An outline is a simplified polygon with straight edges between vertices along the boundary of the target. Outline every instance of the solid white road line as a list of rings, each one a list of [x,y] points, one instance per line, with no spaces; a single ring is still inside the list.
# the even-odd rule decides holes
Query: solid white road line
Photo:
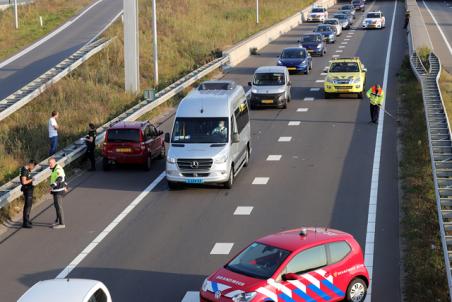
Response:
[[[452,55],[452,48],[441,27],[438,23],[435,17],[430,10],[426,2],[424,0],[423,3],[433,20],[441,35],[449,51],[450,55]]]
[[[304,101],[314,101],[314,98],[312,97],[306,97],[305,96]]]
[[[300,121],[289,121],[288,126],[298,126],[302,123]]]
[[[292,139],[292,137],[279,137],[278,142],[290,142]]]
[[[268,155],[267,159],[265,160],[270,161],[280,161],[282,157],[282,155]]]
[[[298,107],[297,112],[307,112],[308,110],[308,108],[299,108]]]
[[[52,32],[36,42],[15,55],[4,61],[0,63],[0,68],[2,68],[7,65],[28,53],[29,52],[46,42],[64,30],[68,27],[73,23],[79,19],[84,15],[90,10],[104,0],[98,0],[87,8],[80,14],[73,19],[67,22]]]
[[[185,295],[181,301],[182,302],[199,302],[200,300],[199,295],[199,291],[187,291]]]
[[[310,88],[310,91],[313,92],[320,91],[320,88]],[[327,75],[327,73],[323,73],[320,75]]]
[[[234,244],[235,243],[215,243],[215,244],[210,253],[212,255],[228,255],[230,252]]]
[[[365,249],[365,264],[369,272],[370,279],[372,280],[373,275],[375,236],[376,217],[378,197],[378,191],[380,171],[381,151],[383,134],[384,118],[385,114],[381,113],[379,117],[373,163],[370,194],[366,236]],[[387,50],[383,82],[383,90],[386,91],[385,98],[386,99],[387,92],[388,76],[391,54],[393,34],[398,1],[395,1],[388,46]],[[371,282],[366,299],[367,302],[371,302],[372,290],[372,282]],[[385,99],[381,106],[384,111],[385,106]]]
[[[71,263],[67,266],[57,275],[56,279],[65,278],[69,275],[71,271],[79,265],[90,253],[98,244],[102,242],[109,233],[115,229],[125,217],[133,211],[135,207],[139,205],[142,201],[166,176],[165,172],[162,172],[159,176],[140,193],[119,215],[87,246],[79,255],[74,258]]]
[[[238,206],[235,211],[233,215],[250,215],[253,209],[253,207],[251,206]]]
[[[252,183],[254,185],[266,185],[268,182],[269,181],[269,177],[255,177]]]

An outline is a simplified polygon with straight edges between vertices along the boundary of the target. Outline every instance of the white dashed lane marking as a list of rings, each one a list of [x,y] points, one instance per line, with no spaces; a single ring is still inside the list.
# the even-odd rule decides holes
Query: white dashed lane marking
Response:
[[[349,44],[347,43],[349,42],[343,42],[340,44],[345,45]],[[348,40],[350,39],[345,39]]]
[[[345,41],[350,41],[350,38],[346,38],[346,39],[343,40]],[[346,43],[348,42],[344,42],[342,43]]]
[[[269,181],[269,177],[255,177],[252,183],[254,185],[266,185],[268,182]]]
[[[336,53],[342,53],[344,51],[342,50],[336,50]]]
[[[310,88],[310,91],[313,92],[320,91],[320,88]],[[323,76],[323,73],[322,74]],[[326,76],[326,73],[325,74]]]
[[[290,142],[292,139],[292,137],[279,137],[278,142]]]
[[[308,108],[299,108],[298,107],[297,112],[307,112],[308,110]]]
[[[253,209],[253,207],[251,206],[238,206],[235,211],[234,214],[235,215],[250,215]]]
[[[324,76],[328,74],[325,72],[323,72],[319,75]]]
[[[336,58],[341,57],[338,55],[334,55],[331,57]]]
[[[312,97],[306,97],[305,96],[304,101],[314,101],[314,98]]]
[[[289,121],[288,126],[298,126],[302,123],[300,121]]]
[[[268,155],[267,159],[265,160],[270,161],[277,161],[281,160],[282,155]]]
[[[212,249],[210,253],[212,255],[228,255],[230,252],[234,244],[235,243],[216,243]]]
[[[339,48],[345,48],[345,46],[339,46]]]
[[[323,80],[316,80],[316,83],[323,83],[325,81]]]

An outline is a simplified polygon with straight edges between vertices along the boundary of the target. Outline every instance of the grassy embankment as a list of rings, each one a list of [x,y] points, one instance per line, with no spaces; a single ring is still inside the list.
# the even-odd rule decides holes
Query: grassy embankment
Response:
[[[117,37],[110,47],[90,60],[21,110],[0,123],[0,184],[17,175],[20,165],[29,158],[40,160],[48,156],[47,121],[51,110],[58,110],[60,114],[60,146],[65,146],[84,134],[87,123],[92,122],[98,125],[102,124],[136,103],[137,97],[123,92],[124,77],[123,72],[123,42],[122,25],[119,21],[105,35],[109,37]],[[306,7],[312,0],[292,0],[266,1],[260,4],[261,23],[257,26],[255,22],[255,0],[250,0],[168,0],[159,2],[158,7],[160,89],[183,75],[213,59],[220,51],[259,31],[276,23]],[[152,81],[152,67],[151,7],[151,1],[140,0],[140,51],[141,83],[143,88],[151,86]]]
[[[73,16],[81,9],[87,6],[92,0],[39,0],[27,5],[19,6],[18,10],[19,22],[19,28],[17,31],[14,26],[14,11],[12,7],[4,11],[0,11],[0,61],[1,61],[12,55],[53,30]],[[39,16],[43,17],[43,27],[40,26]]]
[[[400,140],[402,148],[400,170],[402,185],[402,235],[404,242],[404,264],[405,272],[404,277],[405,301],[448,301],[448,290],[438,226],[437,213],[430,158],[421,87],[410,68],[408,58],[406,58],[402,67],[399,78],[401,101],[401,108],[400,112],[402,119]]]

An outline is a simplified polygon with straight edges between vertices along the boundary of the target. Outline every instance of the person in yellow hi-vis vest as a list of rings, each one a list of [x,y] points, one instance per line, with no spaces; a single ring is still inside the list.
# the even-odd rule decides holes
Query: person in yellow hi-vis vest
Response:
[[[65,181],[65,173],[63,168],[57,164],[55,157],[51,157],[48,162],[51,170],[50,183],[50,191],[53,196],[54,201],[54,205],[56,212],[57,217],[53,226],[54,229],[61,229],[65,228],[63,210],[62,206],[63,196],[67,189],[67,184]]]
[[[366,96],[369,98],[370,102],[370,110],[371,122],[376,124],[377,122],[378,124],[379,113],[380,107],[383,102],[384,98],[384,92],[380,85],[379,84],[375,84],[367,91]]]

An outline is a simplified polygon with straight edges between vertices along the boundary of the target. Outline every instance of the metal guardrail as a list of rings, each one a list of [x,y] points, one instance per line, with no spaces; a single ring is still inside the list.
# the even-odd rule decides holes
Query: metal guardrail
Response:
[[[416,53],[414,51],[410,57],[410,63],[422,87],[422,91],[428,135],[431,160],[434,184],[438,215],[440,235],[444,258],[449,290],[449,297],[452,302],[452,281],[451,268],[452,246],[452,140],[451,129],[443,101],[438,81],[441,73],[441,65],[437,56],[432,52],[429,57],[430,70],[427,71]]]
[[[216,59],[183,77],[174,83],[157,93],[155,100],[151,100],[147,99],[142,101],[117,117],[97,129],[97,134],[96,144],[100,144],[104,140],[105,132],[109,127],[121,121],[133,121],[175,96],[179,93],[210,73],[224,65],[229,61],[229,57],[222,57]],[[54,156],[59,164],[63,167],[77,159],[84,154],[86,147],[84,140],[80,138],[71,145],[57,152]],[[0,187],[0,209],[22,195],[20,188],[21,187],[19,177],[17,177]],[[48,159],[45,159],[36,166],[32,173],[34,186],[43,182],[50,176],[51,172],[47,163]]]
[[[110,44],[112,40],[99,39],[85,45],[76,52],[42,75],[7,97],[0,101],[0,121],[4,119],[30,102],[51,86],[60,80],[87,60]]]

